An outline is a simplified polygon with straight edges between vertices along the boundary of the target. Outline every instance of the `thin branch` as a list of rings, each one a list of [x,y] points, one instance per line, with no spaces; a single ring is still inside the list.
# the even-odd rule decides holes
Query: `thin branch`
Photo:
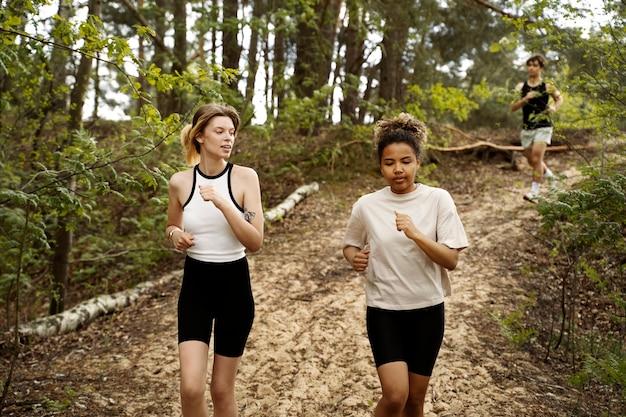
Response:
[[[163,52],[167,53],[170,58],[182,69],[183,65],[180,61],[175,55],[165,44],[163,40],[150,25],[149,23],[130,1],[126,0],[120,0],[127,9],[136,20],[143,26],[151,29],[154,35],[150,35],[156,44]]]
[[[31,204],[29,201],[27,204],[25,216],[25,222],[20,244],[18,262],[16,274],[16,289],[15,312],[14,335],[14,345],[7,377],[3,384],[2,394],[0,398],[0,414],[1,416],[9,392],[11,387],[11,382],[20,351],[19,326],[19,307],[21,303],[20,295],[21,295],[20,289],[21,285],[20,281],[23,267],[23,262],[31,216],[30,212]]]
[[[489,142],[479,140],[475,143],[453,147],[426,146],[429,150],[433,150],[447,152],[455,152],[468,150],[484,146],[507,151],[519,151],[521,152],[525,149],[521,146],[509,145],[499,145]],[[545,151],[557,151],[578,150],[593,149],[594,145],[588,145],[584,146],[580,145],[562,145],[558,146],[549,146]]]
[[[513,19],[523,19],[528,23],[534,23],[533,19],[529,17],[523,17],[511,14],[496,6],[483,0],[474,0],[476,3],[500,14],[503,16]]]

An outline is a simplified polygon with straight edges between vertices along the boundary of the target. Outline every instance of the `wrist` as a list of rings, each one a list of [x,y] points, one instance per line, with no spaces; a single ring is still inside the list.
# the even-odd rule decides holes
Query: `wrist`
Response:
[[[173,234],[178,231],[182,231],[181,229],[177,227],[174,227],[169,231],[168,235],[168,239],[173,242]]]

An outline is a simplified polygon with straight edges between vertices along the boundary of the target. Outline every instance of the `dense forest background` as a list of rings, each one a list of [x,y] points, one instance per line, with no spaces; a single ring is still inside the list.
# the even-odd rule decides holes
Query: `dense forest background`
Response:
[[[1,329],[10,336],[1,345],[17,359],[22,342],[17,328],[42,315],[59,313],[91,296],[116,292],[153,278],[155,270],[176,255],[164,237],[168,178],[185,164],[177,135],[199,105],[213,101],[226,102],[238,108],[245,120],[232,161],[254,167],[260,175],[265,208],[273,207],[298,186],[311,181],[344,181],[352,175],[377,171],[371,148],[372,122],[404,110],[426,121],[431,128],[430,146],[445,147],[451,143],[447,130],[478,131],[517,129],[521,115],[509,112],[515,85],[526,78],[524,60],[532,53],[544,53],[549,60],[543,76],[560,89],[566,101],[554,120],[560,130],[592,130],[600,153],[581,168],[586,180],[553,201],[539,205],[546,240],[553,243],[551,262],[561,285],[563,308],[561,325],[551,349],[565,346],[576,366],[575,378],[580,384],[592,378],[623,391],[626,381],[623,337],[626,333],[625,266],[626,185],[622,131],[626,128],[626,2],[618,0],[564,2],[560,1],[402,0],[391,2],[359,0],[238,0],[204,1],[164,0],[74,1],[0,0],[0,276]],[[581,288],[602,294],[608,306],[595,324],[576,321]],[[521,341],[533,335],[518,317],[508,324]],[[11,379],[9,370],[0,383],[5,398]]]

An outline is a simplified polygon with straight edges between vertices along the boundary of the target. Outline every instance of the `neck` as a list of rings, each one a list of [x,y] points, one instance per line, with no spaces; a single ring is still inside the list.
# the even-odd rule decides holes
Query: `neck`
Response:
[[[199,168],[202,173],[209,176],[214,176],[220,174],[226,167],[227,163],[224,159],[210,160],[203,158],[199,164]]]
[[[528,83],[532,85],[536,85],[540,84],[542,80],[541,76],[532,76],[528,78]]]

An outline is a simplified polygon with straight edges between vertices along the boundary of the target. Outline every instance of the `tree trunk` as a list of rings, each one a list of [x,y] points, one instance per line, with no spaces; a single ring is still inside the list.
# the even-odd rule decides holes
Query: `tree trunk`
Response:
[[[50,75],[49,79],[42,80],[41,88],[39,96],[45,99],[38,102],[39,108],[33,112],[39,119],[39,124],[33,136],[35,139],[33,143],[33,155],[38,154],[38,150],[39,144],[37,138],[40,137],[46,123],[48,114],[52,111],[62,111],[67,108],[67,95],[63,90],[58,88],[66,83],[68,56],[67,52],[62,48],[53,48],[50,55],[50,59],[48,65]],[[60,0],[59,5],[58,14],[60,18],[59,22],[69,21],[72,15],[72,11],[70,5],[67,0]],[[54,43],[60,45],[66,45],[62,37],[54,37]],[[35,161],[36,157],[31,160]]]
[[[340,11],[341,0],[323,0],[315,3],[313,15],[300,10],[297,14],[302,14],[297,26],[296,41],[297,56],[294,66],[294,75],[292,79],[291,87],[297,97],[302,98],[312,97],[314,92],[328,84],[332,60],[333,46],[336,40],[336,29]]]
[[[146,46],[143,37],[138,37],[137,53],[137,57],[141,62],[145,62],[145,52]],[[148,90],[149,86],[144,77],[139,73],[138,80],[142,93]],[[135,113],[139,115],[144,104],[141,99],[137,99],[134,104]],[[140,11],[144,6],[144,0],[137,0],[137,7]],[[98,73],[96,71],[96,78]],[[100,65],[97,62],[96,65]]]
[[[57,226],[52,270],[53,274],[52,291],[50,301],[49,314],[55,314],[65,310],[65,304],[69,279],[69,259],[73,241],[73,235],[71,225],[74,215],[70,213],[59,218]],[[89,85],[93,60],[90,56],[83,54],[81,58],[77,72],[74,86],[70,94],[69,118],[67,139],[63,146],[72,146],[72,134],[82,128],[82,118],[86,93]],[[101,11],[101,0],[89,0],[89,9],[88,14],[91,16],[100,17]],[[66,187],[71,195],[75,194],[77,185],[76,176],[72,175]]]
[[[216,25],[211,25],[211,46],[210,50],[211,54],[210,63],[212,67],[218,65],[217,58],[217,33],[218,33]],[[219,17],[219,7],[217,3],[213,1],[209,5],[205,6],[210,9],[210,18],[212,22],[217,22]],[[217,74],[216,77],[217,80]]]
[[[342,120],[349,120],[353,123],[358,123],[358,118],[356,112],[358,104],[360,79],[362,72],[362,66],[365,61],[364,54],[365,49],[363,37],[359,34],[363,32],[359,6],[356,0],[347,0],[348,18],[348,24],[345,30],[345,44],[344,71],[345,75],[342,84],[343,99],[340,105]]]
[[[239,70],[239,63],[241,58],[242,46],[238,40],[241,25],[238,16],[238,0],[223,0],[223,19],[222,30],[223,46],[222,51],[223,67],[227,69],[234,69]],[[236,80],[228,80],[229,86],[233,91],[238,92],[237,78]]]
[[[253,9],[253,14],[251,24],[251,36],[248,54],[248,64],[246,82],[245,94],[242,114],[246,114],[246,109],[253,106],[253,100],[255,93],[255,86],[259,63],[258,60],[258,48],[260,40],[260,33],[264,28],[263,21],[262,19],[265,13],[265,0],[254,0]]]
[[[70,218],[66,217],[59,218],[55,238],[55,242],[53,258],[51,292],[49,307],[49,315],[56,314],[65,310],[65,306],[69,281],[69,256],[72,246],[73,235],[72,231],[68,226]],[[67,186],[70,191],[75,190],[75,181],[73,181]]]
[[[173,53],[176,58],[172,65],[172,74],[181,73],[187,69],[187,24],[186,26],[187,17],[186,10],[187,0],[174,0],[172,11],[174,18],[174,48]],[[173,88],[170,94],[170,102],[168,115],[172,113],[177,113],[182,114],[186,112],[188,106],[184,96],[184,90]]]
[[[71,247],[72,234],[66,227],[67,223],[64,218],[59,218],[56,226],[52,265],[52,281],[50,291],[49,313],[53,314],[64,309],[67,288],[68,276],[69,254]],[[43,87],[46,92],[54,91],[58,86],[65,84],[66,68],[68,58],[66,52],[61,48],[53,48],[49,62],[50,70],[53,75],[52,80]],[[67,98],[64,94],[60,96],[54,96],[49,99],[49,106],[41,113],[45,114],[54,109],[63,113],[67,108]],[[58,14],[62,21],[68,21],[71,16],[71,8],[66,0],[60,0]],[[44,129],[45,117],[42,117],[40,129]],[[68,146],[67,139],[60,144],[60,146]],[[55,43],[63,44],[62,39],[55,39]],[[37,131],[35,137],[39,137],[40,131]],[[38,151],[35,146],[32,151]]]
[[[168,2],[165,0],[156,0],[155,2],[157,6],[162,13],[158,13],[154,25],[154,29],[157,37],[163,39],[168,29],[168,27],[165,21],[165,15],[164,11],[166,11],[168,7]],[[156,94],[157,107],[160,113],[164,116],[169,115],[169,95],[157,91]],[[165,71],[167,60],[167,52],[155,46],[153,61],[154,65],[164,71]]]
[[[383,56],[380,65],[380,79],[379,96],[385,104],[396,106],[402,106],[404,99],[404,89],[403,82],[404,78],[403,61],[403,55],[407,45],[408,35],[408,31],[410,24],[409,19],[413,5],[412,1],[405,0],[393,3],[384,9],[384,17],[385,23],[384,34],[382,43],[383,49]]]
[[[272,80],[271,87],[273,100],[271,100],[269,111],[276,119],[280,119],[280,113],[283,108],[286,95],[286,83],[285,79],[286,59],[286,44],[287,34],[283,25],[282,17],[277,18],[273,12],[272,15],[275,19],[273,22],[275,28],[273,54],[274,58],[272,61]],[[267,48],[270,48],[270,42],[266,41]]]

